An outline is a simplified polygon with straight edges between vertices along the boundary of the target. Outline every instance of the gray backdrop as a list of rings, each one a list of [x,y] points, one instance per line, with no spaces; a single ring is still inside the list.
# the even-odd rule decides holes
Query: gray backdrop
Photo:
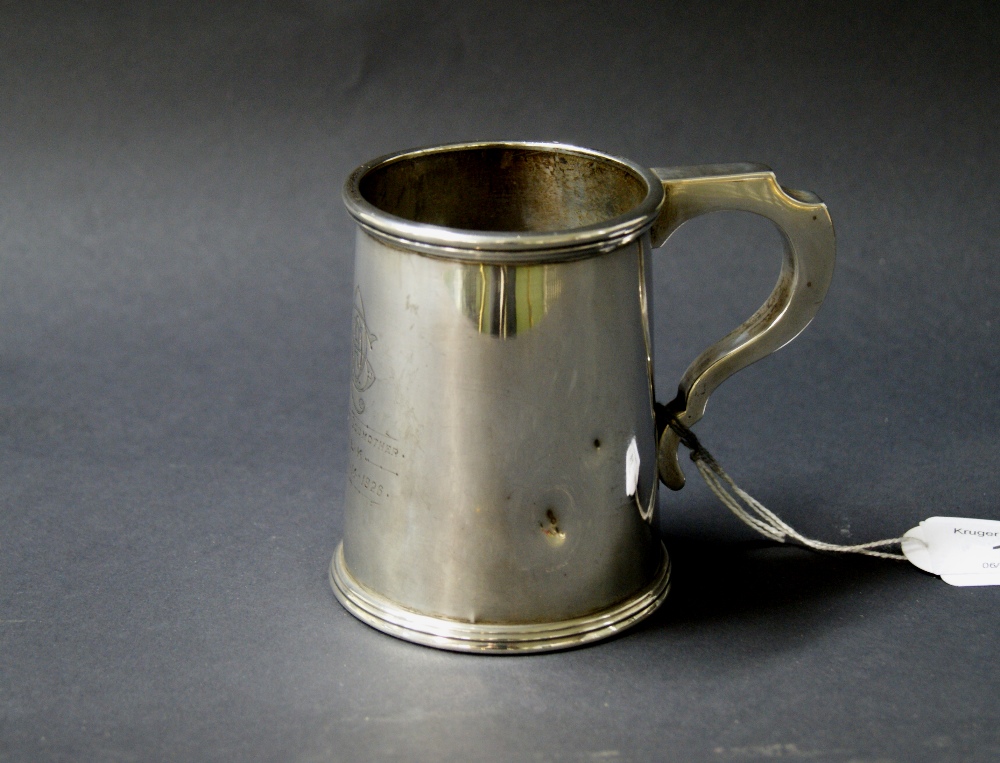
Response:
[[[987,3],[363,2],[299,1],[234,4],[0,3],[0,753],[0,760],[209,760],[744,761],[806,758],[819,761],[992,761],[1000,754],[998,588],[956,589],[903,563],[820,555],[760,542],[718,504],[689,467],[689,488],[661,497],[660,522],[675,560],[675,590],[661,612],[622,638],[573,652],[513,659],[450,655],[391,639],[355,621],[334,602],[325,577],[339,533],[345,480],[353,228],[338,199],[344,175],[367,158],[405,147],[468,139],[560,139],[657,165],[766,161],[786,185],[814,190],[829,204],[838,233],[839,263],[828,301],[810,329],[789,347],[725,384],[697,431],[739,483],[803,532],[838,543],[894,537],[932,514],[998,518],[998,147],[1000,15]],[[657,385],[665,398],[694,354],[746,317],[765,297],[778,271],[778,235],[763,220],[725,213],[685,225],[656,258]]]

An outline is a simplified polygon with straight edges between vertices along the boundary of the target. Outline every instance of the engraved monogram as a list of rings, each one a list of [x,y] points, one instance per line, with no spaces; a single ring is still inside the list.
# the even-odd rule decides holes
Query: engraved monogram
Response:
[[[369,352],[378,338],[368,330],[360,288],[356,286],[353,319],[353,357],[351,402],[354,413],[361,414],[365,409],[365,403],[362,394],[374,384],[376,377],[369,358]]]

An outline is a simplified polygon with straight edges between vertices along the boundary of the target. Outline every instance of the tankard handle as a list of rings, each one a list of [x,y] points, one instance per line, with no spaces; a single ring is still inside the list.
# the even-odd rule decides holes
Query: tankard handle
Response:
[[[763,306],[739,327],[701,353],[687,369],[680,382],[676,398],[664,406],[657,405],[658,467],[659,477],[670,489],[681,490],[685,480],[678,461],[679,435],[668,425],[672,417],[688,428],[703,416],[709,396],[726,378],[789,343],[811,322],[825,296],[833,274],[835,255],[835,235],[826,205],[812,192],[781,188],[769,167],[757,164],[726,164],[652,170],[663,183],[666,199],[662,212],[651,230],[653,248],[658,247],[683,223],[705,213],[724,210],[745,211],[766,217],[776,225],[783,237],[785,254],[777,284]]]

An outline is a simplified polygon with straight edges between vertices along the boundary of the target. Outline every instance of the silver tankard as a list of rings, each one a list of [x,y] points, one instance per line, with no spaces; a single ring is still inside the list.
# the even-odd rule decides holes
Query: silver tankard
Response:
[[[806,327],[819,308],[832,276],[835,254],[834,230],[825,205],[812,193],[781,188],[769,168],[752,163],[651,170],[596,151],[554,143],[489,142],[450,145],[391,154],[365,164],[350,174],[343,201],[357,224],[345,535],[333,558],[329,575],[336,597],[353,615],[386,633],[422,644],[457,651],[515,653],[565,648],[611,636],[652,614],[668,594],[671,562],[652,525],[659,479],[676,490],[684,484],[671,417],[688,427],[702,417],[710,393],[731,374],[785,345]],[[785,257],[777,285],[764,305],[741,326],[697,357],[682,378],[676,398],[664,407],[654,403],[650,292],[650,254],[684,221],[714,210],[743,210],[770,218],[784,235]]]

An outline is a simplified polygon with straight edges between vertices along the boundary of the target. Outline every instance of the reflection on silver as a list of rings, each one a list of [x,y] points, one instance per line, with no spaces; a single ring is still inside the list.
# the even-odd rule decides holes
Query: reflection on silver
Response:
[[[447,270],[446,277],[449,286],[453,291],[455,304],[473,323],[479,332],[506,339],[528,330],[538,324],[548,311],[550,303],[558,298],[560,281],[552,267],[545,265],[496,265],[478,264]]]

